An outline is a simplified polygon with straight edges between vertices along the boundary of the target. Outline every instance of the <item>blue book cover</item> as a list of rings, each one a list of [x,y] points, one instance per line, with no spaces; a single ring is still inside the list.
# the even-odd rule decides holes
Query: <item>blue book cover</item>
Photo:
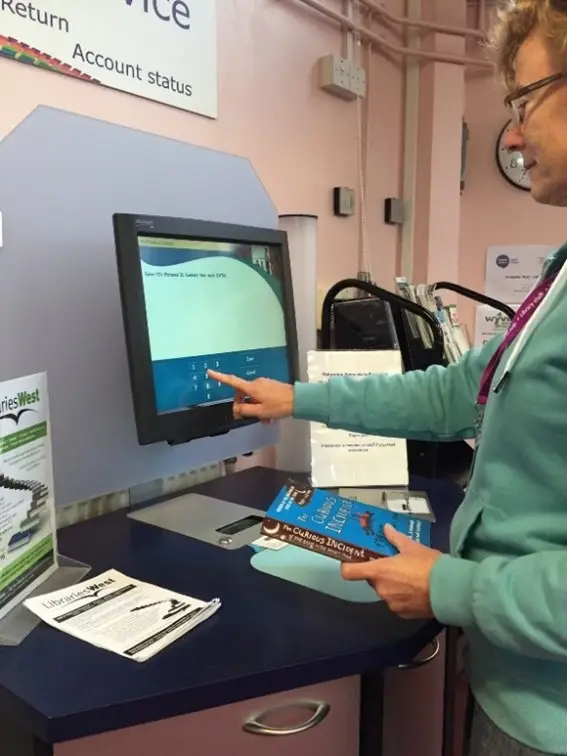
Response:
[[[387,539],[384,533],[384,525],[389,524],[401,533],[426,546],[430,545],[430,521],[376,507],[298,482],[288,481],[268,509],[262,525],[262,534],[344,561],[360,561],[396,555],[398,551]]]

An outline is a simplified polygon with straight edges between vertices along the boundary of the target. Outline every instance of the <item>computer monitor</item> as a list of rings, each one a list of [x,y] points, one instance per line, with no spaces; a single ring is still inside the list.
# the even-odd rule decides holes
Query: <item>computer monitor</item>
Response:
[[[232,412],[233,390],[209,378],[207,371],[213,369],[247,379],[265,377],[292,383],[298,376],[297,338],[287,237],[283,231],[186,219],[115,213],[113,220],[118,273],[135,418],[139,444],[148,444],[163,441],[173,444],[184,443],[193,439],[222,434],[252,421],[234,421]]]

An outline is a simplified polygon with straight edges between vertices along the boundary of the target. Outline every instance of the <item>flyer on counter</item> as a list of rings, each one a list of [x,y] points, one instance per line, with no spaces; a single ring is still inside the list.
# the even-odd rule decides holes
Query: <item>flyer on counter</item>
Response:
[[[407,486],[409,479],[406,440],[384,437],[328,427],[324,424],[312,422],[310,426],[311,460],[311,478],[314,486],[324,488],[378,486]],[[325,382],[336,375],[358,380],[373,374],[398,374],[402,372],[402,363],[400,350],[367,350],[353,351],[313,350],[308,352],[308,378],[310,382]]]
[[[0,619],[4,617],[28,595],[42,584],[57,568],[57,545],[47,381],[45,372],[0,383]]]
[[[35,596],[26,600],[25,606],[42,620],[53,627],[90,644],[139,662],[146,661],[210,617],[221,607],[220,599],[216,599],[206,602],[130,578],[115,570],[111,570],[71,587],[40,596]]]

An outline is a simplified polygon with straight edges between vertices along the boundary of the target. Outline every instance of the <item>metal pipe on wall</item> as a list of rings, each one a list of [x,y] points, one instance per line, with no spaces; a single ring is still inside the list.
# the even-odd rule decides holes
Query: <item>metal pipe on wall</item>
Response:
[[[486,60],[421,50],[416,50],[392,44],[376,33],[364,28],[342,14],[328,7],[318,0],[299,0],[305,5],[340,24],[342,28],[356,32],[360,39],[366,40],[376,47],[406,58],[413,58],[475,67],[480,68],[493,68],[493,64]]]
[[[484,36],[486,28],[486,0],[479,0],[478,17],[478,27],[480,31]]]
[[[420,88],[420,64],[418,60],[407,59],[405,75],[405,93],[403,169],[402,194],[404,205],[404,222],[401,228],[401,244],[400,273],[409,280],[413,280],[415,215],[417,192],[417,178],[419,122]],[[406,10],[409,18],[420,18],[422,7],[421,0],[408,0]],[[409,27],[407,33],[407,46],[417,48],[420,42],[419,33],[415,28]]]
[[[359,0],[359,2],[369,10],[371,14],[384,19],[393,24],[417,29],[429,32],[434,32],[463,37],[471,37],[483,40],[486,36],[482,30],[468,28],[462,28],[426,21],[399,16],[393,14],[372,0]],[[481,0],[481,4],[484,5],[484,0]]]

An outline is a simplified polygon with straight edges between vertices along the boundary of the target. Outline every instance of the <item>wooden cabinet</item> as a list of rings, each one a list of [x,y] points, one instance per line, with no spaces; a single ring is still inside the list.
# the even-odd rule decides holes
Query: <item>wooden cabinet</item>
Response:
[[[57,745],[54,750],[54,756],[192,756],[209,753],[213,756],[268,756],[356,756],[358,749],[360,682],[359,677],[350,677],[187,715]],[[266,734],[266,728],[272,728],[289,734]]]
[[[439,638],[440,644],[439,652],[431,662],[414,669],[389,669],[384,673],[384,717],[383,756],[441,756],[443,741],[443,701],[445,662],[445,642],[444,634]],[[432,650],[428,647],[421,656],[425,656]]]

